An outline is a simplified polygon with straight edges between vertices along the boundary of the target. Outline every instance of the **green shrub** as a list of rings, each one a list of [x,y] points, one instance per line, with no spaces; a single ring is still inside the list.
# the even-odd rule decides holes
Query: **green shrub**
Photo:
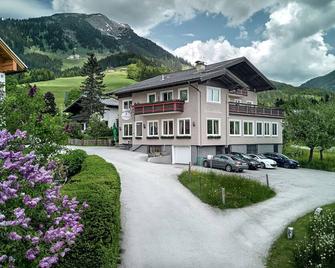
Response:
[[[299,268],[314,267],[335,267],[335,210],[324,210],[321,215],[317,216],[311,216],[310,222],[308,227],[308,231],[307,235],[304,240],[299,242],[294,250],[294,258],[295,266]]]
[[[77,196],[78,200],[86,200],[90,207],[84,213],[82,219],[85,227],[83,232],[76,244],[64,259],[60,266],[63,267],[73,268],[78,267],[82,268],[89,267],[117,267],[119,261],[120,245],[119,247],[120,223],[120,180],[117,172],[113,165],[106,162],[101,158],[97,156],[88,156],[85,161],[81,172],[73,177],[71,181],[63,187],[63,193],[73,196]]]
[[[87,156],[86,152],[82,150],[78,149],[74,150],[69,150],[66,154],[60,155],[60,160],[61,162],[65,168],[67,177],[71,177],[80,172],[82,167],[82,165]]]
[[[275,192],[270,188],[269,188],[257,181],[249,179],[236,175],[225,175],[212,172],[202,172],[192,171],[190,174],[186,171],[185,171],[179,175],[179,181],[201,200],[210,205],[221,208],[237,208],[246,206],[263,201],[274,196]],[[226,196],[225,205],[222,204],[221,188],[225,188]]]

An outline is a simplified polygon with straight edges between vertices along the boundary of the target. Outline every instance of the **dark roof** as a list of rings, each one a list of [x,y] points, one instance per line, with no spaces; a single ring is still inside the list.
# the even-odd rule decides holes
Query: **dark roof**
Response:
[[[64,112],[66,112],[76,114],[80,113],[82,108],[81,103],[82,97],[80,97],[72,103],[67,107],[65,108]],[[105,98],[101,99],[101,103],[108,107],[118,107],[119,103],[117,102],[119,101],[114,98],[108,97],[109,98]]]
[[[117,90],[108,94],[120,95],[130,93],[143,91],[158,88],[194,82],[204,82],[211,79],[219,79],[228,86],[238,86],[251,89],[257,92],[266,90],[270,90],[275,88],[273,84],[252,64],[245,57],[241,57],[216,63],[215,64],[205,65],[204,70],[198,71],[194,68],[183,71],[165,74],[154,77]]]

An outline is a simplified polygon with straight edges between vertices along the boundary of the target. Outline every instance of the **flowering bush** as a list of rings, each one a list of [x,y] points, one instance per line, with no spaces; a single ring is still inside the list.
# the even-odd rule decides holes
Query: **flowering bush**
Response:
[[[13,135],[4,129],[0,134],[0,267],[37,267],[45,268],[53,266],[68,252],[78,236],[83,230],[83,226],[80,222],[82,210],[87,207],[87,203],[80,204],[75,198],[71,199],[60,194],[60,187],[53,182],[53,175],[54,163],[50,162],[45,168],[36,164],[36,155],[32,152],[25,156],[23,152],[26,133],[18,131]]]
[[[298,243],[294,251],[294,260],[297,267],[302,267],[306,268],[313,267],[335,267],[335,210],[326,210],[321,213],[323,214],[313,216],[309,224],[308,236],[302,241]]]

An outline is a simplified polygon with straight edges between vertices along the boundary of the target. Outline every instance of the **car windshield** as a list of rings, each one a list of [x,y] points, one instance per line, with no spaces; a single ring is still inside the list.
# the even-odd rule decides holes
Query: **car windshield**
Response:
[[[252,159],[252,157],[248,155],[242,154],[243,157],[248,159]]]
[[[230,156],[233,160],[237,161],[241,161],[242,159],[237,156]]]
[[[278,154],[278,156],[284,158],[285,159],[289,159],[286,155],[280,154]]]

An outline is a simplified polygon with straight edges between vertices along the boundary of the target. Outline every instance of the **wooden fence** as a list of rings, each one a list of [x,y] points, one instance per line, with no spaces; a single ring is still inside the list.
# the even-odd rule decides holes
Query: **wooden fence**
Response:
[[[114,139],[96,139],[98,140],[92,139],[77,139],[69,138],[68,141],[68,145],[83,146],[114,146],[115,144],[113,140]]]

